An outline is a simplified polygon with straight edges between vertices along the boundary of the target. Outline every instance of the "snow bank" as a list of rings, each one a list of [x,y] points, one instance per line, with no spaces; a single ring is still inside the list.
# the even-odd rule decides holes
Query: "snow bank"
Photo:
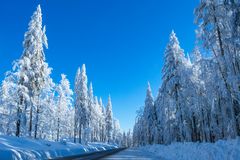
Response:
[[[0,136],[0,159],[7,160],[25,160],[46,159],[50,159],[65,156],[88,153],[93,152],[112,149],[117,148],[117,146],[100,143],[91,143],[87,145],[83,145],[67,142],[53,142],[42,140],[35,140],[27,138],[19,138],[11,136]]]
[[[213,144],[214,143],[189,143],[191,142],[185,143],[174,143],[170,145],[164,146],[166,145],[154,145],[150,146],[140,147],[140,150],[144,152],[150,152],[155,154],[155,155],[167,160],[240,160],[240,138],[233,140],[220,140]]]

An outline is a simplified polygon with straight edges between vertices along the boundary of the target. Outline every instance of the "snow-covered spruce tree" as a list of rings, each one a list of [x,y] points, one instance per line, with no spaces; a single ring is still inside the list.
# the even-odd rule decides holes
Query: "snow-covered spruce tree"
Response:
[[[49,128],[53,125],[49,122],[51,122],[53,118],[54,120],[54,112],[55,106],[51,106],[56,103],[53,103],[52,105],[53,98],[51,93],[45,95],[44,96],[41,100],[40,106],[41,106],[39,110],[40,110],[39,113],[40,113],[38,119],[38,125],[37,138],[40,139],[44,139],[51,140],[50,136],[52,128]]]
[[[146,129],[145,132],[145,143],[148,144],[152,144],[154,142],[154,138],[157,125],[157,115],[155,107],[154,102],[150,85],[150,84],[148,81],[148,86],[146,94],[145,104],[143,116],[144,120],[144,128]]]
[[[114,143],[116,144],[120,144],[121,142],[121,131],[120,124],[118,119],[114,118],[113,121],[113,135],[112,133],[113,137],[112,135],[113,139],[112,137]]]
[[[44,110],[43,115],[45,115],[41,118],[44,125],[43,126],[44,134],[40,136],[44,139],[55,141],[57,140],[57,120],[58,110],[57,99],[56,90],[49,95],[47,100],[45,101],[48,106],[46,110]]]
[[[208,115],[209,109],[210,108],[207,102],[206,96],[204,96],[206,91],[205,80],[204,82],[203,73],[208,73],[208,70],[206,70],[207,72],[203,72],[203,66],[206,66],[206,68],[209,69],[208,66],[210,61],[208,60],[205,62],[202,58],[199,48],[196,46],[193,51],[193,60],[194,58],[191,77],[191,81],[193,82],[192,87],[192,96],[190,101],[191,101],[192,126],[192,141],[206,141],[206,138],[209,132],[206,132],[206,130],[209,130],[209,126],[206,125],[205,116]],[[205,74],[205,78],[207,78],[206,74]]]
[[[136,117],[134,126],[133,131],[133,146],[145,145],[144,144],[144,133],[145,133],[143,125],[143,107],[139,107],[141,108],[138,111],[137,109],[136,115],[137,115]],[[122,144],[123,146],[125,145],[123,144]],[[123,136],[124,138],[124,135]]]
[[[105,118],[106,128],[106,138],[108,143],[112,141],[112,137],[113,125],[113,117],[112,108],[112,104],[110,94],[108,98],[108,103],[106,107],[106,114]]]
[[[87,81],[86,68],[84,63],[82,66],[81,73],[79,68],[75,79],[75,136],[74,136],[75,138],[78,133],[79,143],[83,143],[84,137],[82,136],[86,135],[83,133],[88,130],[89,119],[88,114],[89,116],[88,101],[88,94]],[[75,140],[76,142],[76,137]]]
[[[8,98],[11,98],[8,95],[9,87],[5,80],[3,80],[0,91],[0,117],[1,121],[0,122],[0,134],[4,134],[7,135],[6,129],[7,131],[7,125],[9,121],[8,117],[9,118],[10,117],[8,111],[9,113],[8,104]]]
[[[218,69],[218,65],[217,65],[215,60],[211,58],[207,58],[201,57],[198,49],[196,48],[194,51],[195,58],[193,65],[191,79],[194,83],[192,86],[194,86],[193,92],[193,97],[191,98],[192,104],[191,111],[193,112],[192,119],[192,141],[203,141],[214,142],[225,137],[229,137],[226,135],[231,135],[231,129],[227,129],[232,125],[231,121],[224,111],[231,105],[229,98],[226,94],[226,90],[224,86],[224,82],[221,79],[220,73]]]
[[[165,113],[168,113],[165,107],[166,103],[165,105],[165,98],[163,97],[163,93],[160,92],[160,88],[156,99],[154,103],[156,109],[157,115],[157,126],[156,130],[157,129],[155,137],[154,143],[159,144],[163,144],[164,142],[165,137],[170,136],[166,134],[168,133],[166,132],[164,132],[165,127],[167,126],[166,121],[167,123],[166,119],[166,115],[168,115]],[[134,131],[133,129],[133,133],[134,135]]]
[[[122,145],[123,147],[127,147],[127,136],[125,130],[123,133],[122,141]]]
[[[69,128],[68,130],[69,125],[73,125],[71,123],[69,124],[68,122],[70,109],[72,106],[72,97],[73,93],[71,89],[70,88],[70,84],[67,78],[66,79],[66,75],[62,74],[60,83],[57,87],[57,93],[58,95],[57,102],[57,139],[58,142],[60,138],[65,138],[70,135],[68,135]]]
[[[66,120],[67,126],[66,130],[67,128],[66,136],[72,139],[74,136],[74,117],[75,111],[73,107],[69,107],[71,108],[68,108],[67,116],[68,118]]]
[[[169,143],[173,141],[182,141],[186,138],[187,134],[185,131],[187,131],[187,126],[185,125],[187,120],[187,118],[185,114],[185,109],[186,109],[183,102],[184,98],[182,92],[181,93],[183,86],[181,79],[181,75],[183,71],[184,73],[185,67],[186,63],[187,65],[187,60],[185,59],[183,50],[180,48],[178,40],[174,32],[172,32],[170,36],[170,40],[169,43],[166,48],[165,53],[165,58],[163,70],[163,83],[160,92],[164,94],[164,98],[166,98],[166,102],[165,105],[167,113],[165,121],[166,125],[165,130],[164,132],[169,135],[165,141],[167,143]]]
[[[231,122],[229,121],[231,125],[232,129],[231,137],[235,137],[237,134],[240,135],[240,122],[239,118],[240,112],[240,92],[239,88],[240,84],[239,73],[239,59],[238,57],[239,53],[238,46],[236,42],[238,38],[235,37],[236,30],[239,26],[237,19],[238,13],[239,12],[236,6],[239,6],[239,2],[235,1],[228,0],[224,1],[210,0],[201,0],[199,7],[195,11],[196,21],[199,25],[199,34],[201,39],[204,43],[204,47],[209,50],[214,54],[221,77],[224,83],[225,88],[227,96],[231,104],[226,108],[227,112],[227,117],[232,117]]]
[[[50,77],[51,69],[45,61],[45,55],[43,49],[44,44],[46,48],[48,47],[47,40],[45,33],[45,27],[42,27],[42,15],[40,5],[39,5],[31,18],[28,29],[24,36],[24,40],[23,45],[24,49],[23,53],[21,57],[15,64],[14,71],[17,76],[18,94],[17,93],[18,104],[18,108],[17,117],[22,117],[17,119],[16,124],[16,136],[25,135],[28,129],[29,136],[31,136],[34,130],[34,137],[37,138],[38,129],[39,123],[39,117],[43,106],[41,106],[42,101],[46,96],[50,89],[53,85],[52,81]],[[26,129],[23,129],[21,134],[21,127]]]
[[[42,105],[41,103],[45,100],[46,100],[49,94],[51,94],[54,85],[50,76],[51,72],[52,69],[48,67],[48,65],[45,61],[45,55],[43,51],[43,43],[46,47],[48,47],[46,34],[45,35],[46,30],[44,26],[42,29],[42,17],[40,5],[37,7],[37,11],[34,14],[30,23],[28,32],[25,35],[25,40],[24,42],[25,50],[27,54],[33,52],[32,54],[31,65],[34,76],[32,77],[27,77],[30,79],[31,85],[30,89],[33,95],[32,97],[33,101],[33,106],[32,110],[30,107],[30,122],[29,125],[31,125],[31,119],[34,115],[31,115],[32,111],[35,111],[35,115],[34,130],[34,137],[37,138],[39,121],[39,117],[43,110],[47,110],[48,105]],[[29,134],[31,131],[29,126],[29,128]],[[33,42],[32,39],[36,39]],[[35,50],[32,48],[36,47]],[[32,45],[31,43],[32,40]]]
[[[102,112],[102,108],[99,103],[97,96],[95,96],[95,101],[94,99],[95,105],[95,109],[97,124],[96,122],[95,130],[96,140],[99,141],[100,141],[101,127],[103,122],[101,121],[105,120],[103,118]]]
[[[105,142],[106,140],[106,131],[105,127],[106,129],[105,125],[106,127],[105,118],[105,110],[102,100],[101,96],[99,100],[99,105],[101,108],[101,120],[100,135],[100,140],[101,142]]]
[[[127,147],[132,147],[132,133],[130,129],[129,132],[128,130],[126,137],[127,135]]]
[[[93,90],[92,81],[89,86],[88,95],[88,111],[89,109],[88,115],[89,113],[88,117],[90,120],[89,126],[87,126],[91,129],[90,132],[91,132],[90,135],[91,139],[90,137],[90,141],[93,141],[94,139],[94,127],[96,124],[97,123],[95,113],[95,108],[94,99]]]
[[[80,129],[79,126],[80,128],[80,76],[81,74],[80,67],[79,67],[76,74],[75,78],[74,91],[75,96],[74,103],[75,114],[74,115],[74,140],[75,144],[77,142],[77,138],[81,138],[77,136],[80,134],[78,134]]]
[[[99,109],[100,107],[98,101],[98,99],[95,95],[94,99],[93,104],[94,102],[93,107],[94,105],[93,109],[93,113],[92,114],[94,115],[92,119],[91,120],[92,125],[93,139],[91,140],[95,141],[99,141],[99,136],[100,130],[99,132],[100,128],[99,129],[100,121],[100,113]]]
[[[15,135],[16,130],[15,123],[19,118],[22,118],[22,116],[18,117],[19,115],[18,108],[19,110],[18,102],[16,98],[17,92],[18,91],[16,83],[17,77],[14,73],[10,72],[7,72],[3,81],[2,82],[0,92],[0,105],[1,103],[0,110],[0,120],[1,118],[0,125],[0,133],[6,135]],[[19,119],[22,121],[24,120]]]

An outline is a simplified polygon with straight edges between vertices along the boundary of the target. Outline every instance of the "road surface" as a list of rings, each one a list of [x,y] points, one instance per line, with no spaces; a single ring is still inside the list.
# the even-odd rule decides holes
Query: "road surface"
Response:
[[[143,152],[139,150],[131,149],[127,149],[125,150],[124,150],[115,154],[102,158],[101,160],[163,160],[163,158],[159,157],[157,157],[148,152]]]

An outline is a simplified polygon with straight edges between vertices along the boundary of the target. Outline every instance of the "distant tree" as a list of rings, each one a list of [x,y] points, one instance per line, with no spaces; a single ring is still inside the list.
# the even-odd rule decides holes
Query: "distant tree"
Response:
[[[91,128],[90,130],[91,134],[90,132],[91,136],[90,134],[91,137],[91,141],[93,141],[94,137],[94,133],[93,130],[94,126],[96,123],[96,121],[94,121],[96,117],[95,116],[95,106],[94,101],[93,88],[92,83],[90,83],[88,93],[88,102],[89,100],[88,104],[88,108],[89,112],[87,113],[89,113],[88,118],[89,116],[90,122],[89,127]]]
[[[99,105],[101,108],[101,119],[100,134],[100,140],[101,142],[105,142],[106,140],[106,129],[105,114],[105,110],[102,100],[101,96],[99,100]]]
[[[114,118],[113,121],[113,135],[112,133],[113,137],[112,135],[113,139],[112,137],[114,143],[119,144],[120,144],[121,138],[121,131],[120,124],[118,119]]]
[[[113,125],[113,120],[112,105],[111,98],[109,95],[108,99],[108,103],[106,107],[106,115],[105,119],[106,127],[106,133],[107,141],[108,143],[112,141],[112,137]]]
[[[81,74],[80,67],[79,67],[76,74],[75,78],[74,91],[75,96],[74,103],[75,112],[74,117],[74,140],[75,144],[77,142],[77,138],[79,135],[77,137],[78,132],[79,134],[80,126],[80,76]]]

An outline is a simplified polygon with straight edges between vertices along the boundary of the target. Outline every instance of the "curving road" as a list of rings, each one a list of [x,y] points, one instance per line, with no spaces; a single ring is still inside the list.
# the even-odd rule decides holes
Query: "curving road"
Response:
[[[154,155],[148,152],[144,152],[139,150],[131,149],[128,149],[124,150],[115,154],[102,158],[100,159],[103,160],[161,160],[164,158],[154,156]]]

